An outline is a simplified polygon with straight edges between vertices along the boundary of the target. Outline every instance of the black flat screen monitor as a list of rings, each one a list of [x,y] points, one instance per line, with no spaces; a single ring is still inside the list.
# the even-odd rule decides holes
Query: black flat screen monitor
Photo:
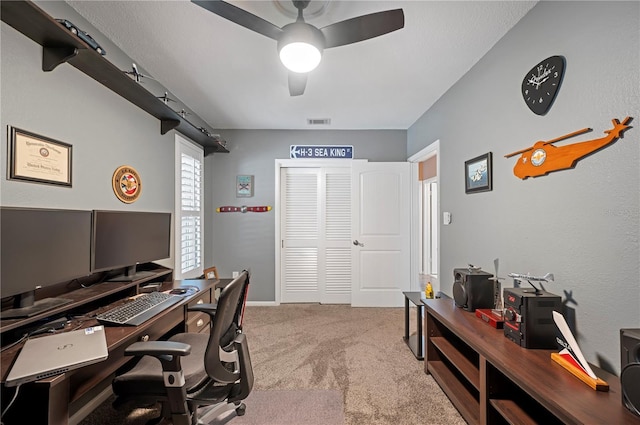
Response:
[[[109,281],[132,281],[144,277],[144,273],[136,273],[136,264],[170,258],[171,213],[93,210],[92,254],[91,269],[94,272],[125,268],[125,274],[110,278]]]
[[[35,290],[85,276],[90,275],[91,223],[91,211],[6,207],[1,207],[0,215],[1,298],[6,299],[13,296],[12,307],[1,312],[2,319],[11,318],[28,317],[72,301],[64,298],[47,298],[35,301]]]

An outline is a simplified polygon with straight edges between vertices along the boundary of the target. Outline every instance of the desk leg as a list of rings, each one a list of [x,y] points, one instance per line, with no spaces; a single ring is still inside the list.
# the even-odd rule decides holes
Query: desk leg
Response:
[[[34,383],[40,399],[44,399],[48,401],[47,407],[37,414],[46,414],[47,418],[48,424],[53,424],[68,425],[69,387],[69,379],[66,379],[65,375],[60,375],[48,382],[41,383],[39,382]],[[41,423],[37,421],[28,423]]]
[[[69,379],[63,374],[49,379],[21,385],[19,396],[14,405],[10,408],[4,421],[5,425],[18,424],[33,424],[68,425],[69,387]]]
[[[409,319],[410,319],[409,315],[410,313],[409,300],[406,296],[405,299],[405,329],[404,340],[408,342],[409,336]]]
[[[416,307],[417,313],[417,323],[416,344],[417,348],[416,349],[417,352],[416,357],[419,359],[423,359],[424,355],[424,345],[423,343],[424,339],[422,326],[423,322],[422,314],[424,306],[419,305]]]

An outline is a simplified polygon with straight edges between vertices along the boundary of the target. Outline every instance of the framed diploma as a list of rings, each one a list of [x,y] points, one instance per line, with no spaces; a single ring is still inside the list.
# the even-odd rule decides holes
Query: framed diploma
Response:
[[[10,126],[9,131],[8,179],[19,180],[72,187],[72,146],[68,144]]]

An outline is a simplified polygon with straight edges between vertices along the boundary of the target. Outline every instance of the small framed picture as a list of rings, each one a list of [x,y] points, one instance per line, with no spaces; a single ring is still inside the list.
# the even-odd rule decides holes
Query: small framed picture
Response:
[[[237,175],[236,182],[236,197],[240,198],[245,197],[253,197],[254,191],[254,175]]]
[[[18,180],[72,187],[72,146],[68,144],[13,127],[8,126],[9,135],[8,178],[12,180]]]
[[[493,190],[492,189],[492,153],[488,152],[475,158],[465,161],[465,192],[466,194]]]

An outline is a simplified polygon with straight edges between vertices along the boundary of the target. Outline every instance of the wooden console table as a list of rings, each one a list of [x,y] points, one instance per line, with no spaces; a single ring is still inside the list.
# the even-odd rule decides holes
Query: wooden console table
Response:
[[[172,271],[164,269],[157,272],[156,276],[162,283],[160,290],[164,291],[175,287],[186,286],[196,286],[200,290],[193,295],[185,296],[183,301],[174,305],[138,326],[105,326],[109,355],[107,360],[46,379],[22,385],[17,399],[3,418],[4,425],[31,423],[37,424],[66,425],[71,417],[109,385],[116,371],[132,359],[124,354],[125,348],[134,342],[141,340],[154,340],[163,339],[177,332],[207,332],[208,319],[201,317],[202,313],[187,312],[187,307],[197,303],[213,302],[213,291],[227,283],[219,280],[191,280],[175,281],[171,279]],[[94,314],[122,303],[123,299],[136,293],[143,282],[121,283],[102,283],[83,289],[73,291],[74,302],[66,306],[67,310],[57,312],[76,317],[66,326],[67,330],[99,325]],[[11,366],[22,345],[19,344],[2,352],[0,378],[4,382]],[[0,327],[3,331],[7,331],[33,319],[5,321]],[[4,409],[16,390],[2,386],[2,409]],[[84,314],[79,314],[79,310],[85,310]]]
[[[431,374],[467,422],[471,424],[640,424],[640,419],[622,406],[619,378],[595,367],[596,373],[610,385],[609,392],[594,391],[549,358],[553,350],[524,349],[505,337],[502,330],[493,328],[471,313],[456,307],[450,298],[423,300],[425,307],[424,330],[426,345],[424,366],[426,374]]]

